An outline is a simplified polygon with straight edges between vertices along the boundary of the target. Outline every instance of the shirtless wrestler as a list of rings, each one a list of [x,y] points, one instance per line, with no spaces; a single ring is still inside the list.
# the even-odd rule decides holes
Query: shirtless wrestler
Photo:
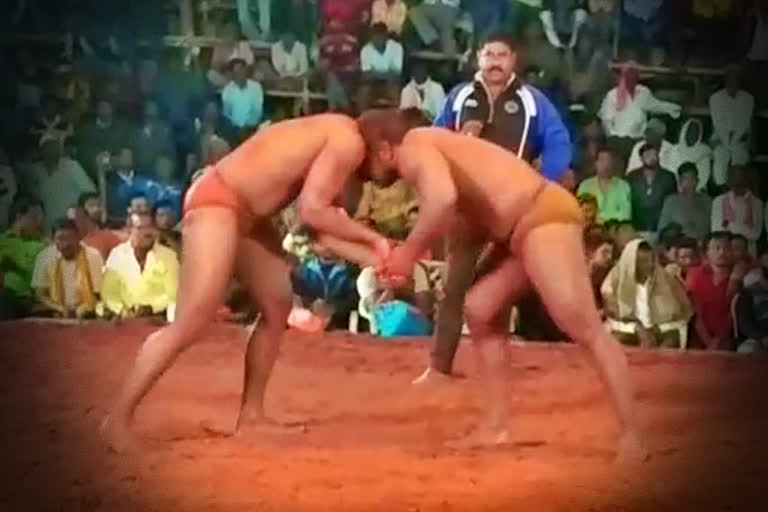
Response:
[[[339,115],[319,115],[279,123],[257,133],[203,174],[190,188],[185,198],[183,226],[183,251],[175,322],[149,336],[144,343],[116,404],[102,424],[102,436],[114,451],[122,452],[138,444],[129,427],[136,407],[180,353],[199,337],[221,303],[233,274],[247,290],[261,311],[263,327],[254,332],[246,350],[244,387],[236,428],[238,434],[280,429],[264,415],[263,404],[265,389],[275,361],[292,302],[289,268],[281,256],[280,241],[270,227],[268,218],[296,198],[300,215],[310,227],[330,240],[345,241],[384,255],[390,246],[385,238],[339,212],[333,203],[343,190],[347,178],[360,167],[365,155],[365,146],[354,119]]]
[[[645,451],[635,416],[627,360],[620,346],[603,327],[593,296],[582,248],[582,217],[577,202],[565,189],[544,179],[526,163],[491,143],[438,128],[418,128],[408,132],[403,111],[394,109],[365,112],[358,121],[368,148],[367,165],[370,178],[385,186],[400,176],[414,184],[420,200],[419,218],[405,243],[395,248],[387,258],[382,274],[392,276],[409,276],[416,259],[438,238],[448,233],[457,214],[473,229],[493,243],[493,250],[485,263],[490,265],[470,290],[465,300],[465,313],[475,348],[481,361],[490,404],[486,423],[457,446],[491,445],[508,442],[506,385],[508,316],[500,314],[531,285],[535,289],[557,325],[574,341],[589,350],[601,377],[611,396],[621,427],[620,456],[634,460],[643,458]]]

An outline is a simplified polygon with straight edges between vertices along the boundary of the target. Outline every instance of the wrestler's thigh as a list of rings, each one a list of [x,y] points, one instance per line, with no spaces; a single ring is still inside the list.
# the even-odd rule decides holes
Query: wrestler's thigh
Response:
[[[519,252],[526,274],[552,319],[560,329],[575,341],[583,341],[586,334],[602,328],[592,289],[585,257],[582,235],[582,226],[575,223],[555,223],[542,225],[532,229],[519,244]]]
[[[510,306],[529,286],[527,278],[521,261],[508,252],[503,259],[495,257],[495,267],[483,269],[484,273],[469,290],[465,302],[465,312],[470,325],[485,324],[497,326],[504,326],[508,323]]]
[[[185,216],[183,224],[181,261],[175,325],[202,324],[211,319],[224,298],[232,276],[239,235],[238,231],[237,216],[233,210],[221,207],[205,207],[190,211]]]
[[[273,228],[265,226],[253,233],[251,237],[241,237],[239,241],[235,266],[236,277],[244,287],[248,290],[249,294],[262,310],[273,307],[276,303],[282,305],[286,303],[290,304],[292,300],[292,289],[290,279],[290,265],[285,258],[280,245],[279,236]]]

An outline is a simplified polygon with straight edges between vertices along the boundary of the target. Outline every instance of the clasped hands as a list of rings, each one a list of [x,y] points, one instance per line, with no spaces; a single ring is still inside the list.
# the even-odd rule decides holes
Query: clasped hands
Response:
[[[418,258],[412,255],[407,244],[396,245],[391,239],[381,237],[375,244],[375,249],[378,262],[376,272],[378,279],[386,286],[390,288],[397,288],[403,286],[409,279],[417,259]]]

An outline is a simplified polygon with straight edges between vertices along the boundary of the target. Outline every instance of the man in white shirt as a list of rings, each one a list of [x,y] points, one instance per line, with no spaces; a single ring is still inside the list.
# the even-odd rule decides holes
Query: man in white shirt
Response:
[[[617,86],[608,92],[603,101],[598,115],[602,120],[604,131],[612,146],[624,160],[628,160],[632,149],[637,141],[642,138],[645,133],[648,113],[667,114],[674,118],[678,118],[682,110],[679,105],[657,99],[647,87],[638,83],[638,74],[633,64],[628,62],[622,70]]]
[[[101,288],[103,260],[98,250],[81,243],[80,236],[74,222],[68,219],[64,219],[57,222],[54,228],[54,243],[42,251],[36,258],[31,284],[35,291],[38,302],[44,310],[58,316],[79,318],[95,314],[97,301]]]
[[[763,226],[763,202],[752,194],[748,187],[747,172],[746,168],[742,166],[732,166],[729,175],[730,190],[714,199],[712,206],[712,218],[711,231],[725,231],[744,236],[749,242],[751,255],[756,255],[756,243],[761,234]]]
[[[243,59],[235,59],[229,62],[232,75],[232,80],[222,91],[223,114],[239,132],[242,139],[256,130],[262,119],[264,96],[262,86],[257,82],[248,78],[248,67]]]
[[[632,150],[626,170],[626,174],[642,167],[643,163],[640,156],[640,148],[647,143],[659,148],[659,159],[661,167],[677,175],[677,161],[675,147],[673,144],[664,139],[666,132],[666,125],[660,119],[654,118],[648,121],[645,133],[645,139],[636,143]]]
[[[754,107],[754,99],[752,95],[740,88],[741,69],[737,66],[731,66],[726,70],[725,81],[725,88],[714,93],[709,100],[710,113],[713,126],[712,144],[713,148],[713,178],[716,185],[723,186],[726,182],[727,172],[731,165],[745,165],[749,159],[748,141],[750,136]]]
[[[403,89],[401,93],[400,108],[404,109],[413,107],[418,108],[431,120],[435,118],[439,112],[445,100],[445,92],[443,86],[429,77],[425,64],[419,61],[415,61],[412,66],[412,79]]]
[[[272,65],[280,78],[280,85],[284,88],[296,89],[301,85],[301,81],[306,75],[309,69],[307,48],[302,42],[298,41],[293,33],[289,32],[285,32],[277,42],[272,45],[271,52],[271,57]]]
[[[384,100],[390,105],[396,105],[399,89],[399,85],[403,64],[403,46],[395,40],[389,38],[386,25],[379,23],[371,26],[371,39],[361,50],[362,83],[360,89],[360,106],[361,110],[369,109],[377,100]]]

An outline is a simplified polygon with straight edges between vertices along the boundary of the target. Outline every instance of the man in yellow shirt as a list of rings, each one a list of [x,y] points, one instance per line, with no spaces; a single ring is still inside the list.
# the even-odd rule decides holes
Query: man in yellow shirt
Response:
[[[130,236],[128,241],[114,248],[106,261],[102,289],[102,297],[106,309],[113,314],[123,317],[131,317],[165,313],[167,320],[172,321],[175,313],[176,297],[179,275],[179,260],[174,251],[157,243],[158,233],[150,213],[136,213],[129,218]]]

